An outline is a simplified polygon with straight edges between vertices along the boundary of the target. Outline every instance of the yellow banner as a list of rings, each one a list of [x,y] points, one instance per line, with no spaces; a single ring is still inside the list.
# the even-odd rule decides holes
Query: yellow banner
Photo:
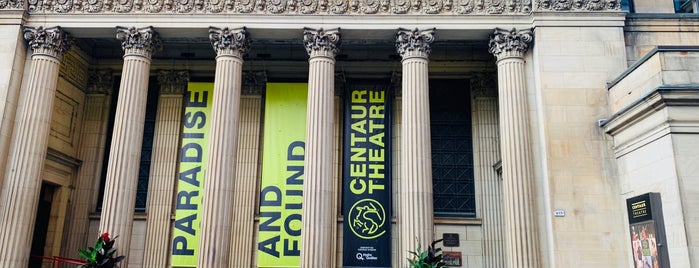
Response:
[[[260,215],[257,246],[258,267],[299,267],[300,261],[301,240],[300,233],[301,229],[302,197],[303,183],[307,90],[307,83],[267,83],[266,93],[261,188],[260,199]]]
[[[178,187],[175,200],[175,219],[173,231],[172,250],[172,267],[196,267],[199,236],[199,225],[201,213],[201,204],[203,192],[203,184],[207,155],[211,109],[213,97],[213,83],[200,83],[190,82],[185,97],[185,111],[183,122],[182,142],[179,159],[180,163],[178,181]]]

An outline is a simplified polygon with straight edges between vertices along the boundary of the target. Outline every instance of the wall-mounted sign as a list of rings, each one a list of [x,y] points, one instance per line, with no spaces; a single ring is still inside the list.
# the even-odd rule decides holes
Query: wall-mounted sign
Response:
[[[670,267],[666,243],[665,231],[662,213],[662,205],[660,193],[648,193],[627,199],[627,203],[633,262],[635,267],[663,268]]]
[[[459,247],[459,234],[457,233],[443,233],[442,237],[443,241],[443,246],[448,247]]]
[[[462,265],[462,258],[461,252],[444,251],[442,254],[442,258],[444,262],[447,267],[461,267]]]

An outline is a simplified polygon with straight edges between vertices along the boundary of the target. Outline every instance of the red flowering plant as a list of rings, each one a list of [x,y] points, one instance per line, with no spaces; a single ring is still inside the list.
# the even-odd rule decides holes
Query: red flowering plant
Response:
[[[114,246],[115,241],[118,236],[113,238],[109,238],[109,233],[105,232],[97,239],[95,247],[89,247],[87,250],[79,249],[79,256],[85,259],[86,263],[78,267],[81,268],[112,268],[117,267],[116,264],[124,260],[124,256],[113,257],[116,252],[116,248]]]

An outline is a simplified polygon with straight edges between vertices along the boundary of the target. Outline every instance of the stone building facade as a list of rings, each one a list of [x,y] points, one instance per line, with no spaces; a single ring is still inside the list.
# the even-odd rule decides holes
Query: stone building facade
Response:
[[[77,250],[89,246],[102,231],[119,236],[117,247],[127,257],[122,267],[171,267],[178,244],[173,239],[177,206],[200,198],[196,267],[258,267],[260,226],[268,220],[260,214],[264,137],[275,133],[264,130],[268,83],[307,83],[303,192],[298,267],[343,267],[343,232],[343,182],[346,98],[356,82],[387,85],[391,92],[390,153],[391,267],[407,267],[408,252],[445,236],[452,240],[442,247],[463,267],[636,267],[635,229],[630,228],[626,199],[648,193],[660,194],[665,237],[655,237],[660,258],[674,267],[699,266],[699,136],[699,21],[697,1],[639,0],[631,3],[614,0],[353,0],[116,0],[0,0],[0,217],[0,267],[52,267],[33,255],[77,258]],[[213,99],[201,195],[178,193],[182,161],[186,103],[192,102],[191,82],[213,84]]]

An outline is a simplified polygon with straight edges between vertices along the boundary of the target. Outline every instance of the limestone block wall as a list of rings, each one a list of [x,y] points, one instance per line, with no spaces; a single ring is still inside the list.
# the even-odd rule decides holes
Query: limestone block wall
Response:
[[[613,81],[609,90],[611,113],[615,113],[648,94],[659,86],[664,85],[682,85],[699,84],[699,48],[689,49],[684,49],[681,47],[670,47],[664,46],[655,48],[645,56],[634,64],[619,78]]]
[[[672,138],[673,140],[673,148],[675,155],[676,165],[676,169],[678,177],[679,195],[682,199],[682,210],[686,231],[685,235],[687,242],[689,257],[689,267],[696,267],[699,263],[699,168],[696,166],[699,161],[699,133],[696,132],[691,134],[674,134]],[[699,111],[695,108],[693,112],[696,115]]]
[[[455,233],[459,235],[459,247],[446,247],[441,244],[439,244],[443,251],[461,252],[462,259],[461,261],[462,267],[487,267],[484,265],[483,248],[483,231],[480,224],[435,224],[435,239],[441,239],[444,233]]]
[[[675,165],[675,158],[673,150],[673,139],[669,134],[650,143],[646,143],[629,153],[617,158],[620,184],[624,199],[639,195],[648,192],[657,192],[661,194],[668,251],[672,267],[692,267],[689,263],[685,234],[687,230],[683,221],[683,209],[680,198],[680,194]],[[629,259],[631,253],[629,248]],[[627,224],[628,219],[624,219]],[[625,246],[630,248],[630,244]]]
[[[690,19],[685,19],[679,14],[652,15],[648,14],[629,14],[624,31],[624,39],[626,43],[626,49],[627,61],[629,66],[648,53],[657,46],[682,45],[690,46],[699,44],[699,21]],[[671,3],[670,0],[665,2]]]
[[[673,1],[659,0],[633,0],[634,13],[674,13],[674,8]]]
[[[529,70],[527,80],[530,84],[530,99],[529,103],[532,126],[536,172],[536,191],[544,267],[630,267],[630,259],[626,255],[626,235],[622,217],[624,213],[622,201],[619,197],[619,188],[614,179],[614,164],[607,139],[597,125],[597,120],[605,117],[608,111],[606,82],[625,70],[624,44],[622,23],[610,24],[609,26],[553,27],[536,27],[532,51],[526,59]],[[553,217],[553,211],[559,209],[565,212],[565,217]]]

